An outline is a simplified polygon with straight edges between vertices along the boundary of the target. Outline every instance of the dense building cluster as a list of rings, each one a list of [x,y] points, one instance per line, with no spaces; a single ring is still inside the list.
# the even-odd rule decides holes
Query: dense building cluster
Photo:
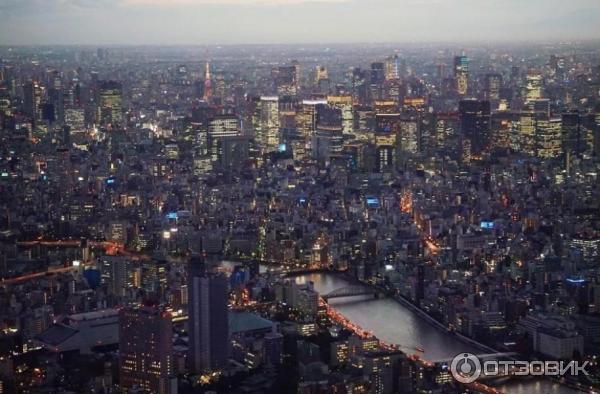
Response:
[[[0,48],[0,393],[83,392],[109,393],[264,392],[331,393],[496,392],[489,386],[462,386],[449,375],[447,362],[426,361],[376,337],[340,315],[326,300],[343,294],[320,294],[313,283],[296,280],[305,273],[343,276],[363,296],[372,294],[397,300],[443,332],[481,349],[539,359],[589,361],[591,375],[562,380],[571,387],[598,387],[597,357],[600,343],[600,46],[573,44],[455,48],[372,46],[238,47],[192,48],[116,47]]]

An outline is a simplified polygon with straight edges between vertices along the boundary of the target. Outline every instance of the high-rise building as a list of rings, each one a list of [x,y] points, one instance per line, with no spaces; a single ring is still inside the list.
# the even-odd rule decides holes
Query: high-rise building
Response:
[[[370,84],[369,88],[371,100],[380,100],[385,98],[385,85],[384,87],[385,79],[385,63],[381,62],[375,62],[371,64],[370,77]]]
[[[212,161],[214,162],[218,161],[219,156],[218,147],[218,142],[220,138],[227,137],[233,137],[241,135],[240,119],[235,115],[218,115],[209,120],[208,124],[207,147]]]
[[[343,135],[341,126],[324,126],[318,126],[311,139],[311,145],[313,158],[319,161],[324,162],[330,160],[332,155],[338,155],[341,153],[343,142]]]
[[[400,74],[399,71],[399,59],[398,55],[394,55],[393,57],[388,57],[385,62],[385,76],[386,80],[394,80],[399,79]]]
[[[545,158],[556,158],[561,156],[562,152],[562,122],[561,118],[550,118],[545,115],[538,115],[536,123],[536,152],[537,156]]]
[[[381,62],[375,62],[371,64],[371,75],[370,80],[371,84],[382,84],[385,80],[386,72],[385,74],[386,66],[385,68],[385,63]]]
[[[119,311],[119,350],[120,384],[122,392],[126,393],[139,391],[160,394],[167,394],[176,393],[176,379],[173,375],[172,319],[170,314],[154,306],[143,306],[139,308],[124,308]]]
[[[581,155],[586,150],[586,137],[585,128],[582,124],[580,113],[576,112],[571,112],[562,114],[562,145],[565,158],[570,160],[570,158]]]
[[[36,81],[31,81],[25,85],[24,94],[24,110],[25,114],[31,118],[34,124],[41,118],[41,109],[43,97],[43,87]]]
[[[324,66],[317,66],[315,74],[315,81],[316,91],[324,94],[328,94],[330,89],[330,81],[327,68]]]
[[[520,117],[518,125],[518,138],[516,138],[516,143],[514,147],[519,151],[531,155],[535,155],[537,147],[536,146],[536,131],[537,115],[533,112],[523,112]]]
[[[226,367],[228,361],[229,345],[228,298],[227,278],[221,274],[213,274],[206,271],[203,260],[199,257],[194,257],[189,261],[188,278],[188,313],[189,317],[188,324],[189,346],[188,363],[190,373],[197,374],[221,369]]]
[[[548,99],[537,99],[533,100],[529,100],[525,105],[525,107],[528,111],[533,112],[538,114],[542,114],[546,116],[550,116],[550,100]]]
[[[400,124],[400,133],[397,140],[399,145],[399,151],[402,153],[409,153],[413,154],[419,152],[419,144],[420,136],[419,119],[414,115],[403,115]]]
[[[99,265],[102,281],[107,287],[110,294],[116,297],[124,297],[127,293],[127,291],[140,286],[141,280],[139,267],[134,263],[125,257],[121,256],[103,256],[99,261]]]
[[[537,100],[542,98],[543,79],[540,73],[534,71],[530,71],[527,75],[526,80],[525,97],[527,101],[533,100]]]
[[[344,134],[352,134],[354,130],[354,122],[353,103],[352,96],[328,96],[327,99],[328,104],[332,106],[341,110],[342,118],[342,125]]]
[[[280,96],[291,95],[293,96],[297,94],[299,90],[299,65],[297,61],[293,61],[291,66],[281,66],[273,70],[273,76],[277,93]]]
[[[492,100],[500,100],[500,90],[502,87],[502,75],[497,73],[490,73],[486,75],[485,84],[485,91],[487,99]]]
[[[491,117],[490,102],[472,99],[461,100],[459,104],[459,111],[461,130],[463,137],[471,140],[471,152],[475,155],[481,154],[485,149],[489,147],[490,139]]]
[[[279,142],[279,129],[280,125],[279,118],[279,101],[278,97],[268,97],[265,96],[261,97],[257,107],[258,123],[258,127],[255,131],[256,135],[256,140],[259,146],[265,151],[273,151],[277,150]]]
[[[466,56],[462,55],[463,56],[456,56],[454,60],[454,75],[456,83],[456,88],[459,95],[463,96],[467,94],[468,90],[469,65],[469,61]]]
[[[300,134],[305,138],[310,138],[316,129],[318,117],[318,110],[319,106],[327,105],[327,100],[303,100],[300,112],[298,114],[298,130]]]
[[[600,156],[600,123],[595,123],[593,129],[593,151],[596,156]]]
[[[104,81],[100,83],[98,117],[101,124],[111,124],[120,123],[122,119],[122,84],[115,81]]]

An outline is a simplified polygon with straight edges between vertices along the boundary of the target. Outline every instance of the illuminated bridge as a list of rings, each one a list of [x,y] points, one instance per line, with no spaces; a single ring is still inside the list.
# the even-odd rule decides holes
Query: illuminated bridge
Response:
[[[336,289],[321,297],[326,301],[330,299],[367,295],[372,295],[375,297],[379,297],[379,292],[376,290],[368,287],[357,285],[348,286]]]

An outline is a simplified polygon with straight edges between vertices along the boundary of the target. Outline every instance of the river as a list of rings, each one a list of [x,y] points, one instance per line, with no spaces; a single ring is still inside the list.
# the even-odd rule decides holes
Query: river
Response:
[[[480,350],[437,328],[426,322],[412,311],[392,299],[373,299],[370,295],[330,300],[330,305],[347,318],[373,334],[383,341],[399,345],[404,352],[411,353],[416,353],[416,347],[423,348],[422,358],[429,361],[449,360],[461,352],[481,353]],[[531,379],[522,381],[513,381],[497,387],[504,392],[511,394],[523,394],[527,393],[540,394],[552,393],[561,394],[570,394],[578,392],[547,380]],[[295,277],[298,283],[314,282],[315,291],[324,294],[351,284],[341,276],[334,274],[319,273]]]

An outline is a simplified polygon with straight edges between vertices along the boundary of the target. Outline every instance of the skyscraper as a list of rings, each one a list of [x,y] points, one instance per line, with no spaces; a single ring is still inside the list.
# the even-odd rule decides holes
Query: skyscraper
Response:
[[[459,104],[459,110],[461,130],[464,138],[470,140],[472,152],[477,155],[486,149],[489,145],[490,139],[491,117],[490,102],[472,99],[467,100],[461,100]]]
[[[580,115],[578,112],[562,113],[562,146],[566,160],[576,156],[580,156],[586,149],[586,132],[585,128],[582,124],[582,120]]]
[[[490,73],[486,75],[485,93],[488,99],[491,100],[500,100],[500,90],[502,87],[502,75],[497,73]]]
[[[100,84],[100,93],[98,112],[98,118],[100,122],[105,124],[110,123],[120,123],[122,119],[122,87],[121,83],[114,81],[105,81]]]
[[[386,80],[394,80],[399,78],[399,59],[398,55],[394,55],[393,57],[388,57],[385,62],[385,76]]]
[[[467,94],[468,88],[469,65],[469,61],[466,56],[462,55],[463,56],[456,56],[454,60],[454,75],[456,82],[456,88],[459,95],[463,96]]]
[[[385,81],[386,71],[385,63],[381,62],[375,62],[371,64],[371,76],[370,80],[371,84],[380,84],[384,82]]]
[[[272,97],[262,96],[257,108],[259,117],[258,122],[258,128],[256,131],[256,139],[261,148],[265,151],[274,151],[277,149],[279,142],[279,100],[277,96]]]
[[[119,341],[120,387],[125,394],[137,390],[159,394],[168,394],[176,392],[176,381],[173,377],[172,354],[172,322],[171,315],[154,306],[143,306],[137,309],[131,308],[124,308],[119,313]]]
[[[542,98],[543,79],[541,74],[536,71],[531,71],[527,74],[526,81],[527,82],[526,89],[526,101],[535,100]]]
[[[29,116],[34,124],[41,116],[41,108],[43,96],[43,89],[37,81],[31,81],[25,85],[24,90],[24,110],[25,114]]]
[[[224,275],[208,273],[205,268],[203,260],[199,257],[190,259],[188,271],[189,304],[188,311],[189,318],[188,323],[189,347],[188,360],[189,372],[193,374],[199,374],[204,372],[217,370],[226,367],[228,359],[229,347],[228,296],[227,279]]]
[[[209,153],[213,162],[217,161],[219,156],[218,147],[218,142],[221,138],[228,137],[233,137],[241,135],[240,119],[235,115],[216,115],[208,121],[208,138],[207,145]]]
[[[545,158],[558,158],[562,153],[562,142],[561,138],[562,122],[562,118],[550,118],[544,114],[537,114],[536,131],[536,152],[537,156]]]
[[[303,100],[301,106],[300,110],[298,114],[298,128],[299,132],[304,138],[308,138],[315,132],[317,124],[318,118],[318,108],[327,105],[327,100]]]
[[[292,61],[292,66],[281,66],[273,70],[273,75],[276,89],[278,95],[282,96],[287,95],[291,95],[293,96],[297,94],[299,90],[299,63],[296,61]]]

